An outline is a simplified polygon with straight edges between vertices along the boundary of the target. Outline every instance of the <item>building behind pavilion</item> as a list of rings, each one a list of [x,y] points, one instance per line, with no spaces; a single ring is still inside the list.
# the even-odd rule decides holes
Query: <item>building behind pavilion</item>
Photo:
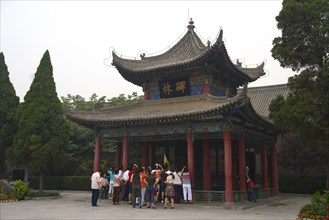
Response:
[[[168,157],[171,163],[178,167],[186,165],[191,174],[192,184],[197,199],[218,200],[230,203],[237,201],[246,200],[246,167],[249,166],[249,175],[253,177],[255,183],[260,187],[257,195],[263,198],[270,196],[278,196],[278,187],[276,149],[276,138],[280,131],[268,117],[268,105],[270,100],[280,94],[286,96],[288,90],[286,85],[263,87],[248,89],[247,85],[265,74],[264,69],[264,63],[254,68],[243,67],[239,61],[233,63],[229,57],[222,39],[223,33],[221,29],[215,42],[204,44],[194,30],[194,23],[191,19],[188,25],[186,34],[172,47],[162,54],[149,57],[145,54],[141,54],[139,59],[129,59],[121,57],[114,50],[112,65],[115,66],[124,79],[143,88],[144,101],[126,106],[113,108],[103,108],[90,112],[77,112],[66,108],[65,114],[67,118],[83,126],[94,129],[96,136],[94,170],[99,169],[101,154],[101,140],[107,138],[117,142],[116,161],[116,166],[122,163],[125,170],[129,162],[128,153],[131,143],[138,143],[141,147],[141,156],[142,166],[153,165],[156,161],[155,155],[161,148]]]

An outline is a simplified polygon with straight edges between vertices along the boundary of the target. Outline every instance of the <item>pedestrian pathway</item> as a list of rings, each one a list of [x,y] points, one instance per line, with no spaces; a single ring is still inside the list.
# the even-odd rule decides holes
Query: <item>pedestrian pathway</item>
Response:
[[[9,203],[0,203],[0,220],[13,220],[20,219],[24,220],[51,219],[55,220],[62,219],[118,219],[172,219],[265,219],[295,219],[300,208],[304,205],[310,202],[310,195],[303,195],[281,194],[280,197],[259,200],[255,203],[249,202],[238,203],[230,205],[220,204],[215,205],[197,204],[176,204],[175,209],[163,209],[163,204],[159,203],[157,209],[148,209],[144,207],[141,209],[134,208],[126,202],[121,202],[121,205],[112,205],[111,200],[98,200],[98,207],[91,207],[91,193],[78,191],[60,191],[61,197],[56,199],[27,200]]]

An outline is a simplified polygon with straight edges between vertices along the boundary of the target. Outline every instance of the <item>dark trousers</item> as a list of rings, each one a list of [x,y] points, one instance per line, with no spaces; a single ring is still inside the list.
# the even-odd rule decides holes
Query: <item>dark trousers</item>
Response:
[[[248,198],[249,202],[250,201],[256,202],[256,198],[254,189],[250,188],[247,188]]]
[[[109,188],[108,186],[104,187],[101,187],[101,191],[100,196],[101,199],[107,199],[108,198],[108,194]]]
[[[124,192],[122,200],[125,201],[129,201],[129,193],[131,193],[131,183],[127,182],[124,186]]]
[[[92,191],[92,196],[91,200],[92,206],[97,206],[97,202],[99,195],[99,189],[91,189]]]
[[[180,203],[182,196],[183,192],[182,194],[182,185],[174,185],[175,196],[174,197],[174,202],[177,203],[175,204]]]
[[[124,189],[123,194],[122,200],[124,201],[128,201],[129,189],[129,184],[127,181],[123,186]]]
[[[146,188],[145,198],[145,202],[155,203],[154,202],[154,195],[155,189],[153,188]]]
[[[118,187],[113,187],[113,204],[119,204],[119,200],[120,190],[120,186]]]
[[[165,193],[166,188],[166,184],[163,182],[161,182],[160,187],[159,193],[158,196],[159,194],[158,198],[158,202],[164,201],[165,200],[165,196],[164,194],[162,199],[162,194]]]
[[[139,206],[141,206],[141,189],[140,187],[132,186],[132,205],[135,206],[136,204],[136,198],[138,198]]]

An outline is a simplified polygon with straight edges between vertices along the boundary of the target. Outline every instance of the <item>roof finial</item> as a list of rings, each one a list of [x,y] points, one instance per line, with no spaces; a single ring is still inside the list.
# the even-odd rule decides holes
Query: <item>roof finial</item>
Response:
[[[187,27],[189,30],[193,30],[195,28],[194,24],[194,20],[193,22],[192,18],[190,18],[189,25]]]

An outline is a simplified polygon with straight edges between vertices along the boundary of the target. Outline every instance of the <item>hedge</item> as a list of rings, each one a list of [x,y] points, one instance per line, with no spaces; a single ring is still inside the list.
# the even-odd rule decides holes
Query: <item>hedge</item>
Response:
[[[279,178],[279,191],[283,193],[287,193],[308,194],[313,194],[317,191],[322,191],[327,188],[326,187],[326,182],[325,178],[315,178],[310,177],[306,178]]]
[[[90,190],[91,185],[91,181],[89,176],[45,176],[44,179],[44,189],[47,190]],[[39,189],[39,177],[29,177],[28,180],[29,180],[30,188],[35,189]]]
[[[314,194],[317,190],[322,191],[326,188],[326,182],[325,178],[313,178],[309,177],[307,178],[279,178],[279,191],[283,193],[287,193],[310,194]],[[90,190],[90,184],[91,184],[89,176],[45,176],[44,181],[44,189],[47,190]],[[39,177],[29,177],[30,188],[35,189],[39,189]]]

